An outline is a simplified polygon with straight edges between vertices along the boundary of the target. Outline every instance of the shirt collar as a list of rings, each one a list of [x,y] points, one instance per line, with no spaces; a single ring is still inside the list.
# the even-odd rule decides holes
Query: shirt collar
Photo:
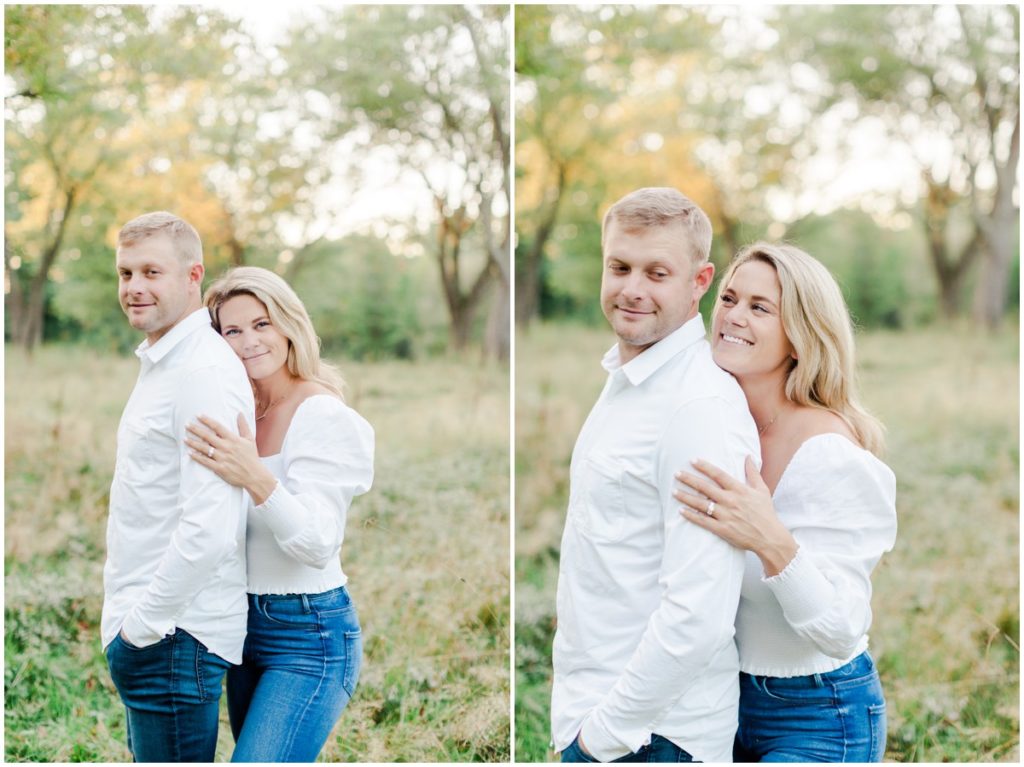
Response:
[[[135,350],[135,354],[141,359],[147,359],[152,365],[157,363],[185,338],[198,328],[211,325],[211,318],[207,307],[201,307],[185,317],[176,324],[154,344],[150,345],[148,339],[143,341]]]
[[[705,332],[702,316],[698,314],[672,333],[645,350],[625,364],[621,363],[619,346],[617,342],[602,358],[602,365],[610,374],[620,369],[632,385],[636,386],[642,383],[681,351],[705,337]]]

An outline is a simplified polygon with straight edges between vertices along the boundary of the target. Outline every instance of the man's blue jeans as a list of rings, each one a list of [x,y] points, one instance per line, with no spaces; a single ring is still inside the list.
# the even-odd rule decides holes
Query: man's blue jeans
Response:
[[[236,741],[232,762],[314,762],[356,688],[361,664],[362,638],[357,613],[345,586],[318,594],[249,595],[248,627],[242,665],[229,670],[227,686],[230,721]]]
[[[639,750],[613,760],[615,762],[649,762],[654,763],[677,762],[694,762],[693,757],[689,753],[666,738],[657,734],[653,734],[649,745],[644,746]],[[597,760],[583,752],[578,746],[578,737],[561,754],[561,762],[596,762]]]
[[[127,710],[128,746],[136,762],[212,762],[215,755],[218,725],[218,707],[223,677],[230,664],[214,654],[187,632],[179,628],[156,644],[142,648],[131,646],[118,636],[106,647],[106,655],[112,679]]]

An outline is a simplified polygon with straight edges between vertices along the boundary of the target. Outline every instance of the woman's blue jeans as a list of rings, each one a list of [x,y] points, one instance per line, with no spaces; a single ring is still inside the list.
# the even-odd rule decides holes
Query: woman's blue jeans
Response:
[[[362,641],[357,612],[344,586],[321,594],[249,595],[248,630],[243,653],[243,665],[229,669],[227,683],[229,716],[236,743],[232,762],[314,762],[356,687],[361,663]]]
[[[126,708],[128,745],[135,762],[213,762],[217,740],[219,702],[223,677],[230,664],[212,653],[189,633],[179,628],[156,644],[141,648],[128,644],[117,635],[105,650],[112,679]]]
[[[884,756],[886,737],[886,706],[878,674],[870,655],[866,651],[845,665],[831,672],[791,678],[740,675],[740,699],[739,726],[734,747],[734,762],[880,762]]]

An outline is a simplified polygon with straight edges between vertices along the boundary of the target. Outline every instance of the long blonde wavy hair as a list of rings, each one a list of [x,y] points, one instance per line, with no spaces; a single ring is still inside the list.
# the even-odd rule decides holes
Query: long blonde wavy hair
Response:
[[[251,295],[263,304],[274,327],[287,337],[289,345],[286,363],[290,373],[302,379],[316,382],[343,399],[344,381],[338,369],[320,358],[320,343],[304,305],[292,288],[277,274],[264,268],[243,266],[231,269],[208,288],[203,300],[211,315],[214,328],[220,333],[219,310],[227,300],[238,295]]]
[[[863,447],[878,456],[884,451],[884,426],[859,403],[855,375],[855,346],[851,317],[839,286],[827,268],[805,252],[791,245],[757,242],[742,249],[729,265],[720,282],[714,312],[719,312],[722,306],[721,297],[737,268],[750,261],[760,260],[775,268],[781,287],[780,312],[784,330],[797,356],[792,362],[786,381],[785,394],[790,401],[800,405],[820,408],[833,412],[847,423]]]

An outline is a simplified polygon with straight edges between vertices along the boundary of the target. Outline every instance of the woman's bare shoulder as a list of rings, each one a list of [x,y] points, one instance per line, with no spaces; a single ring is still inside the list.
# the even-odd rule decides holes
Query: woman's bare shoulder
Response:
[[[337,394],[318,382],[307,380],[303,380],[298,384],[297,389],[298,396],[300,400],[304,400],[314,396],[322,395],[331,396],[340,399]]]
[[[810,438],[823,434],[834,433],[845,437],[859,446],[859,441],[854,432],[844,419],[834,412],[820,408],[812,407],[802,407],[797,411],[799,438],[800,443]]]

